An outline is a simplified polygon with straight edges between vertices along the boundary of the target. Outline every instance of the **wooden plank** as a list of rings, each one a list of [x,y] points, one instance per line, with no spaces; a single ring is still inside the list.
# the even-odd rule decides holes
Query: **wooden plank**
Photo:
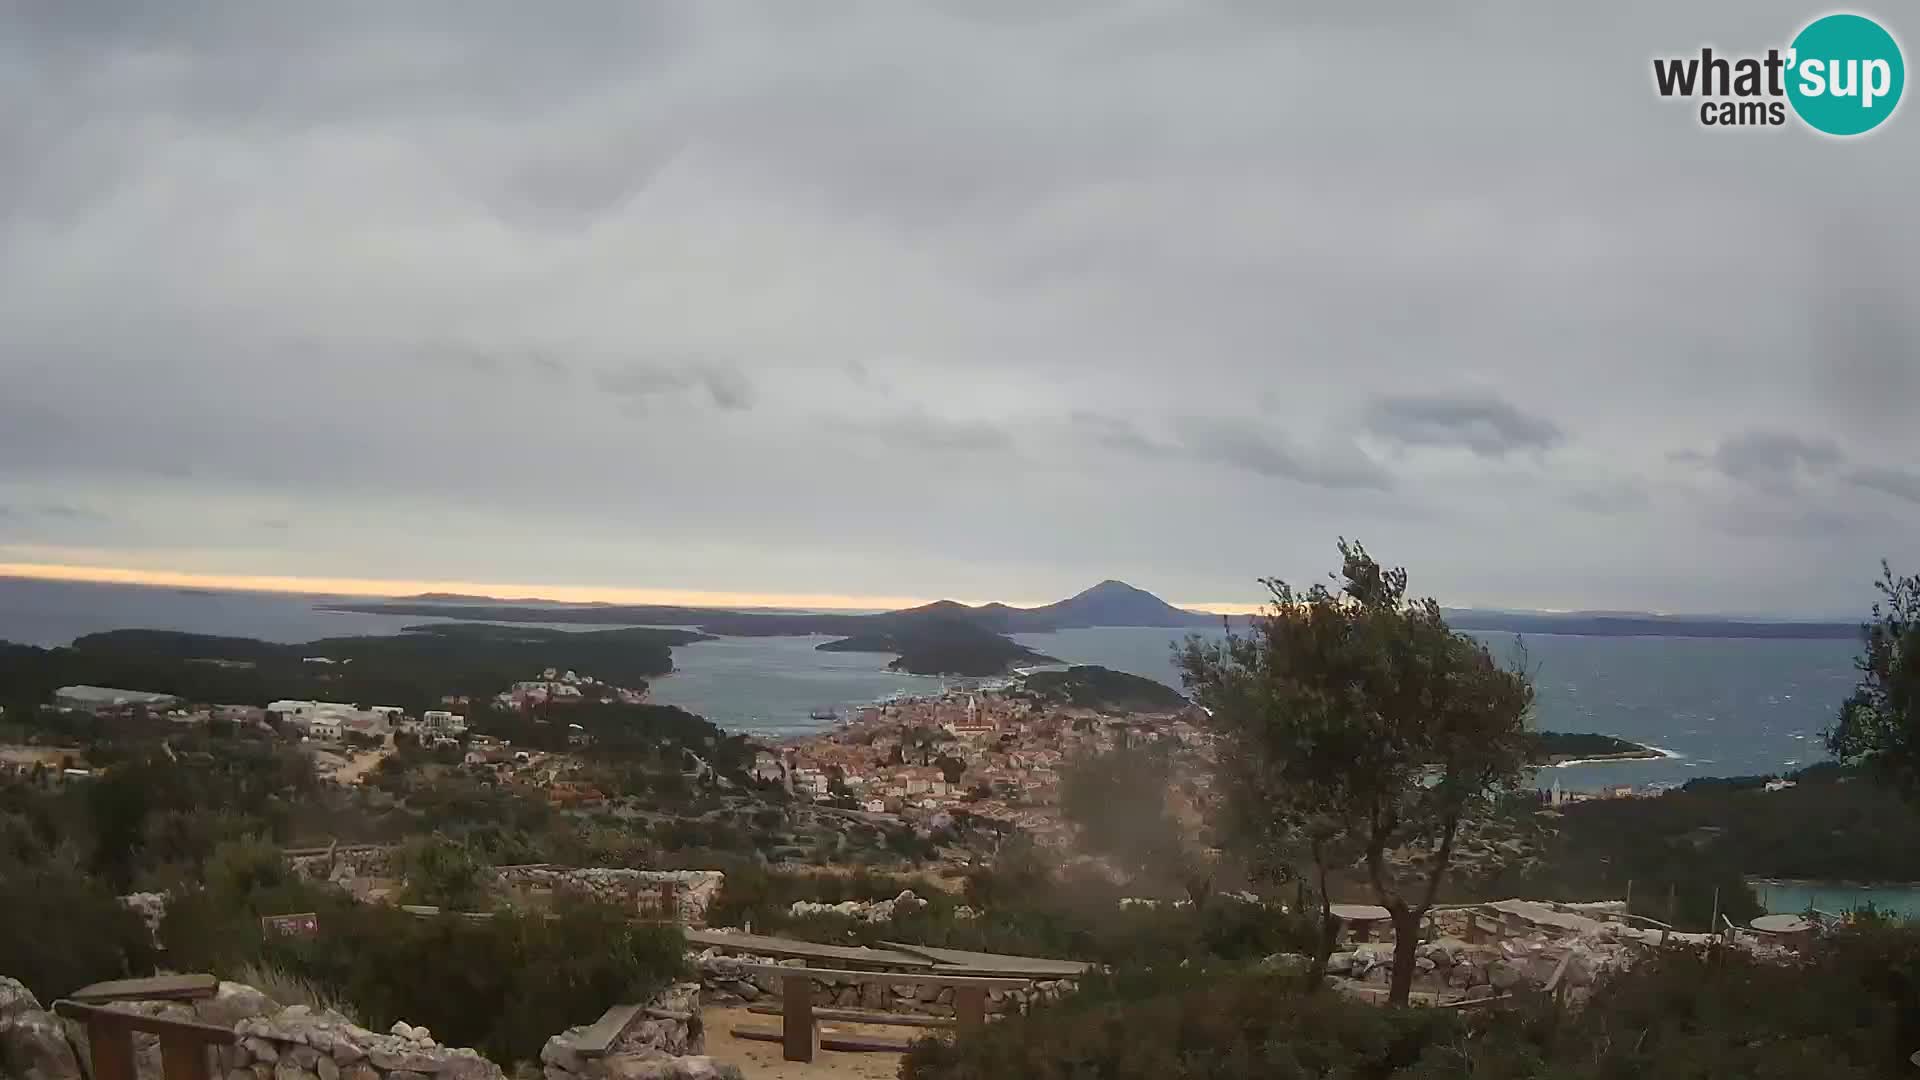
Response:
[[[880,944],[886,948],[929,959],[935,962],[935,970],[988,975],[1023,976],[1040,979],[1076,978],[1087,973],[1094,966],[1086,962],[940,948],[887,941]]]
[[[132,1050],[131,1027],[100,1016],[85,1016],[92,1070],[91,1074],[94,1080],[136,1080],[137,1073]],[[57,1013],[61,1003],[56,1003]]]
[[[209,1080],[209,1054],[206,1042],[193,1033],[175,1029],[161,1032],[159,1038],[163,1080]]]
[[[188,1000],[212,997],[217,993],[219,980],[211,974],[188,974],[108,981],[92,984],[72,993],[69,998],[86,1004],[121,1000]]]
[[[567,1040],[572,1047],[584,1056],[593,1057],[604,1056],[614,1043],[642,1015],[643,1007],[637,1004],[613,1006],[606,1011],[599,1020],[585,1030]]]
[[[97,1023],[124,1030],[154,1033],[179,1032],[191,1034],[204,1045],[229,1045],[238,1041],[235,1033],[229,1028],[190,1021],[161,1018],[62,999],[56,1001],[52,1011],[60,1016],[81,1021],[91,1026]]]
[[[783,1030],[774,1030],[736,1026],[731,1029],[731,1034],[734,1038],[775,1043],[783,1043],[785,1038]]]
[[[805,1063],[813,1061],[815,1032],[812,1014],[812,987],[809,979],[802,977],[786,977],[782,984],[784,1010],[782,1015],[783,1053],[785,1060]]]
[[[856,983],[871,983],[887,985],[913,985],[949,987],[977,987],[983,989],[1029,989],[1033,979],[942,974],[930,971],[869,972],[750,963],[742,965],[742,971],[755,975],[772,975],[778,977],[799,976],[801,982],[817,979],[830,979]]]
[[[827,945],[761,935],[688,929],[684,938],[691,944],[781,958],[843,962],[892,967],[900,969],[932,969],[935,965],[933,960],[897,951]]]
[[[902,1014],[856,1009],[814,1007],[811,1012],[815,1018],[824,1021],[852,1022],[888,1026],[936,1028],[953,1028],[957,1022],[954,1018],[911,1014]],[[782,1015],[782,1007],[777,1004],[754,1004],[748,1006],[747,1012],[760,1015]]]
[[[909,1049],[911,1043],[907,1040],[875,1035],[848,1034],[824,1034],[819,1042],[822,1049],[844,1052],[886,1052],[905,1054]]]
[[[954,995],[954,1006],[959,1030],[976,1032],[985,1027],[987,990],[981,987],[964,986],[956,988]]]

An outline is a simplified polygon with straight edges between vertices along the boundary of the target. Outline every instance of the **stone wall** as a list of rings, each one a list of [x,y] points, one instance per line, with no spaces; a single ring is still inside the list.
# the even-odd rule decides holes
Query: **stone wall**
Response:
[[[501,1068],[472,1049],[444,1047],[424,1028],[397,1021],[386,1033],[371,1032],[335,1012],[299,1005],[283,1008],[255,988],[223,981],[214,996],[191,1001],[123,1001],[106,1006],[125,1012],[232,1028],[238,1038],[233,1046],[209,1049],[208,1075],[223,1080],[506,1080]],[[591,1066],[558,1053],[578,1027],[552,1039],[544,1056],[548,1080],[738,1080],[738,1072],[702,1056],[698,984],[686,983],[674,986],[637,1011],[641,1015],[615,1041],[608,1056]],[[54,1017],[17,981],[0,976],[0,1076],[12,1080],[80,1080],[92,1074],[84,1024]],[[157,1035],[135,1032],[132,1038],[138,1080],[164,1080]],[[551,1055],[580,1070],[555,1069]]]
[[[803,916],[823,914],[844,916],[868,922],[889,922],[898,914],[911,914],[925,909],[930,903],[909,890],[904,890],[894,898],[875,901],[847,901],[831,904],[796,899],[790,906],[790,915]]]
[[[572,868],[544,865],[499,867],[495,869],[497,884],[506,889],[543,889],[558,893],[581,894],[629,906],[639,903],[642,896],[658,896],[661,884],[674,885],[678,909],[674,916],[683,926],[705,926],[707,911],[717,897],[724,882],[723,872],[707,870],[644,870],[620,868]]]
[[[700,1018],[701,986],[696,983],[681,983],[668,988],[646,1005],[609,1012],[610,1018],[625,1014],[626,1025],[602,1054],[597,1047],[583,1047],[580,1039],[596,1025],[577,1026],[549,1038],[541,1053],[543,1080],[705,1080],[740,1076],[731,1066],[718,1065],[704,1056],[705,1040]]]
[[[952,987],[903,985],[888,986],[851,980],[814,979],[813,988],[814,1004],[819,1007],[860,1008],[888,1012],[952,1017],[955,1013]],[[700,973],[703,1002],[710,1005],[736,1005],[764,1000],[778,1001],[781,990],[779,977],[771,974],[752,974],[744,968],[750,964],[778,964],[785,967],[805,967],[803,960],[779,960],[747,954],[725,955],[713,947],[688,955],[688,963]],[[1035,981],[1032,990],[989,990],[987,1006],[988,1013],[1023,1012],[1032,1000],[1051,1001],[1077,988],[1072,979]]]
[[[393,877],[395,848],[375,845],[344,845],[328,849],[308,849],[290,850],[284,853],[288,867],[297,876],[307,880],[336,883],[343,886],[356,879]]]

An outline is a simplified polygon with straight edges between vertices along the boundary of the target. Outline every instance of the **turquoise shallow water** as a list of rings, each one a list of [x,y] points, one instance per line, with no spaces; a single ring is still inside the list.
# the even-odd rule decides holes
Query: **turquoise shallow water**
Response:
[[[1880,912],[1896,914],[1908,918],[1920,918],[1920,885],[1853,885],[1829,882],[1778,882],[1757,880],[1749,883],[1769,913],[1803,913],[1811,908],[1835,914],[1871,907]]]

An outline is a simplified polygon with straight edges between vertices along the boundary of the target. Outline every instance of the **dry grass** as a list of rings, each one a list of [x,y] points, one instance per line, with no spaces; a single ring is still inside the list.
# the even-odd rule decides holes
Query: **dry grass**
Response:
[[[361,1024],[360,1019],[351,1004],[306,979],[272,966],[248,963],[236,975],[234,980],[258,989],[283,1007],[294,1005],[305,1005],[316,1011],[330,1010],[345,1017],[354,1024]]]

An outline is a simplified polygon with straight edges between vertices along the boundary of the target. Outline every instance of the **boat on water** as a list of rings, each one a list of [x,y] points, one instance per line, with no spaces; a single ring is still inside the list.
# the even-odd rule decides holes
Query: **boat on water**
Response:
[[[830,709],[815,709],[809,714],[811,719],[816,720],[825,721],[838,719],[838,714],[836,710]]]

